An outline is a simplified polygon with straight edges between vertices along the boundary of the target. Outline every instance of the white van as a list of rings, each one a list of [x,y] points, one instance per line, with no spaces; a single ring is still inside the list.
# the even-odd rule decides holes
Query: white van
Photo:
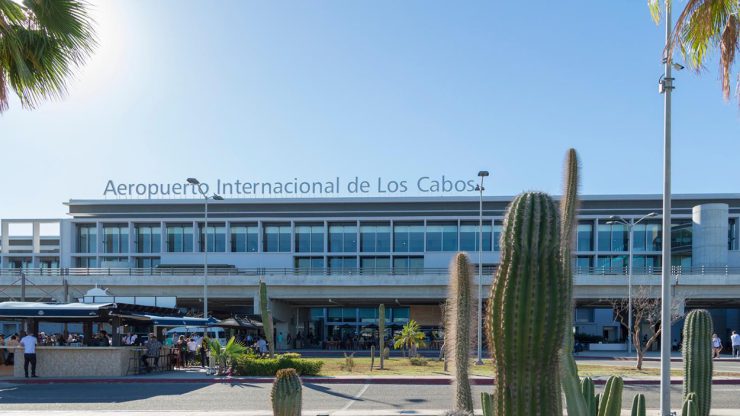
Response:
[[[201,327],[182,326],[170,329],[166,333],[165,345],[169,346],[173,344],[173,336],[175,340],[181,335],[187,337],[196,334],[201,337],[204,335],[204,330],[207,328]],[[208,337],[212,339],[217,339],[222,346],[225,346],[227,342],[225,328],[217,327],[209,327],[207,329]]]

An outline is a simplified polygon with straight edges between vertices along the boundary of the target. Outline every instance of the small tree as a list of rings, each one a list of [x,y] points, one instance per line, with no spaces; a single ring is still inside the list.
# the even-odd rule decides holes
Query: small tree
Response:
[[[424,340],[425,336],[417,322],[415,320],[411,319],[402,329],[400,333],[395,335],[394,340],[394,349],[403,349],[405,355],[405,350],[408,349],[410,358],[416,356],[418,347],[423,347],[426,345]]]
[[[610,300],[613,309],[617,320],[631,332],[632,343],[637,355],[636,369],[641,370],[645,354],[661,336],[662,331],[661,314],[662,304],[661,299],[652,296],[648,287],[640,286],[632,293],[632,328],[628,328],[629,318],[629,302],[627,298]],[[682,318],[683,314],[682,306],[685,299],[674,294],[671,309],[671,325]],[[643,325],[647,325],[654,331],[647,339],[643,346],[641,339]],[[671,340],[664,340],[664,342],[671,342]]]

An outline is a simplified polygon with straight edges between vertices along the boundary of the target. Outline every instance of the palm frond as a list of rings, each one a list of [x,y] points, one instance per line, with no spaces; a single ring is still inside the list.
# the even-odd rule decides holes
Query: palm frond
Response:
[[[728,20],[726,26],[722,32],[720,39],[720,60],[721,76],[723,95],[726,101],[729,101],[730,95],[730,88],[731,68],[734,63],[737,51],[740,47],[739,37],[740,33],[740,19],[735,15],[731,15]]]
[[[656,25],[660,23],[661,16],[660,1],[658,0],[648,0],[647,2],[650,13],[653,20],[656,24]]]

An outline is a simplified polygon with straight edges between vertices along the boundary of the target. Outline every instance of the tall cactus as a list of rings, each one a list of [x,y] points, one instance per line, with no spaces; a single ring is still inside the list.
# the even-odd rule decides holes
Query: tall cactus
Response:
[[[267,343],[268,341],[270,357],[273,358],[275,349],[273,334],[273,322],[269,307],[269,300],[267,294],[267,287],[265,282],[260,281],[259,287],[261,318],[262,316],[263,329],[265,333]]]
[[[447,327],[445,333],[445,347],[451,354],[454,364],[454,373],[453,388],[455,405],[454,409],[473,413],[473,405],[471,389],[468,377],[468,373],[471,338],[471,281],[472,271],[467,255],[463,253],[457,253],[451,262],[450,269],[449,293],[446,311],[447,315]]]
[[[379,341],[380,363],[380,369],[382,370],[384,369],[385,349],[385,308],[384,304],[380,304],[379,307]]]
[[[562,346],[570,303],[562,293],[563,288],[568,286],[562,268],[560,244],[560,219],[552,199],[546,194],[538,192],[528,192],[517,196],[509,206],[504,222],[501,243],[501,261],[492,287],[487,317],[488,335],[496,365],[495,414],[501,416],[562,415],[561,390],[558,367],[559,352]]]
[[[573,324],[572,267],[572,252],[578,202],[579,172],[579,162],[577,152],[573,149],[569,149],[566,155],[564,174],[564,185],[563,194],[560,202],[561,224],[561,236],[560,245],[564,282],[561,292],[568,311],[564,328],[563,343],[560,353],[560,379],[565,397],[568,414],[572,416],[593,416],[589,408],[590,404],[579,391],[579,378],[576,364],[572,354],[573,348],[573,335],[571,331]]]
[[[711,350],[711,338],[713,331],[713,324],[711,316],[708,311],[702,309],[689,312],[685,319],[683,330],[683,354],[684,370],[683,397],[685,401],[690,393],[695,393],[698,416],[708,416],[711,408],[711,392],[713,365]]]
[[[598,408],[598,404],[597,397],[595,393],[595,386],[592,379],[590,377],[586,377],[582,379],[580,384],[581,388],[581,394],[585,402],[586,406],[586,416],[597,416]]]
[[[271,394],[273,413],[274,416],[301,416],[302,398],[302,386],[301,381],[295,369],[291,368],[278,370],[276,374],[276,378],[273,384]]]
[[[699,416],[699,410],[697,404],[697,395],[694,393],[689,393],[685,398],[683,402],[681,416]]]
[[[645,398],[644,394],[638,394],[634,396],[633,401],[631,412],[631,416],[646,416],[646,405]]]
[[[598,416],[619,416],[621,413],[623,387],[624,383],[622,377],[612,376],[607,381],[599,406]]]

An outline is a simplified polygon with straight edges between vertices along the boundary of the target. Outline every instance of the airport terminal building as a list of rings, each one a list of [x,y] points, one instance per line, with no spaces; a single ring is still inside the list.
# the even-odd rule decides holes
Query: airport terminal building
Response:
[[[212,316],[259,314],[258,282],[266,281],[278,332],[312,334],[317,342],[360,331],[377,322],[377,304],[385,303],[389,322],[399,326],[413,318],[429,333],[439,330],[448,281],[447,268],[455,251],[467,251],[475,264],[479,257],[479,197],[448,197],[397,197],[228,199],[208,202],[208,222],[206,230],[203,199],[155,199],[71,200],[67,203],[69,219],[3,219],[0,225],[0,301],[17,299],[55,301],[84,297],[92,287],[106,290],[95,300],[150,304],[174,297],[176,306],[195,315],[202,314],[204,249],[208,238],[208,303]],[[660,285],[662,228],[660,195],[582,196],[578,222],[575,261],[576,332],[603,337],[607,343],[623,340],[626,332],[616,320],[608,299],[627,297],[629,246],[633,249],[633,289],[658,294]],[[673,253],[671,264],[675,295],[683,300],[682,309],[707,308],[712,312],[716,331],[726,340],[731,329],[740,330],[740,251],[737,239],[740,225],[740,194],[674,195],[671,234]],[[484,297],[488,295],[494,269],[499,260],[499,238],[504,212],[512,197],[484,197],[482,206],[483,228],[482,256]],[[611,217],[618,216],[630,223],[652,212],[657,213],[630,228]],[[47,223],[58,224],[56,236],[42,232]],[[25,223],[24,233],[12,232]]]

